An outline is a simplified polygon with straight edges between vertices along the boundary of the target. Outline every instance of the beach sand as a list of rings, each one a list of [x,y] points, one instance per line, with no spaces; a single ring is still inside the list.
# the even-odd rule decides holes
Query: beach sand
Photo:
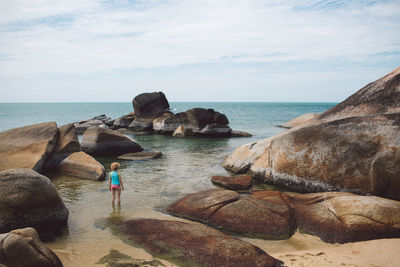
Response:
[[[341,244],[331,244],[323,242],[317,237],[302,233],[298,231],[289,239],[276,241],[237,237],[240,239],[258,246],[272,256],[283,261],[286,266],[347,266],[400,267],[400,238],[394,239],[383,239]],[[106,229],[97,229],[89,235],[82,234],[79,238],[69,241],[67,246],[62,242],[54,242],[45,244],[50,248],[59,256],[65,267],[104,266],[100,264],[96,264],[101,258],[109,254],[110,250],[114,249],[135,259],[152,260],[153,256],[141,248],[132,246],[123,242],[116,235],[115,237],[107,227]],[[187,220],[178,218],[159,212],[146,209],[132,213],[130,218],[148,218],[183,221],[191,223],[196,223]],[[167,266],[175,266],[174,264],[160,259],[157,259]]]

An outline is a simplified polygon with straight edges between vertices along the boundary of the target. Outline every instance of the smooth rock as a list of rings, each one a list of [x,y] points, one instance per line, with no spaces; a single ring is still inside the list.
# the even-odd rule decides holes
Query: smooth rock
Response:
[[[208,190],[193,194],[188,196],[178,201],[167,208],[167,212],[177,216],[203,222],[217,228],[247,236],[269,239],[282,239],[290,237],[296,228],[293,212],[290,207],[286,202],[289,197],[285,194],[278,192],[270,191],[250,197],[240,197],[232,191],[224,190]]]
[[[295,196],[292,205],[295,210],[297,223],[300,229],[305,232],[310,234],[319,236],[323,241],[331,243],[337,243],[354,242],[375,239],[388,238],[400,238],[400,202],[373,196],[359,196],[347,193],[335,192],[329,193],[319,193],[300,195]]]
[[[316,113],[308,113],[295,118],[287,122],[282,125],[279,126],[283,128],[288,128],[288,129],[302,125],[305,125],[310,122],[313,121],[317,120],[320,116],[322,114]]]
[[[61,126],[58,130],[58,137],[56,145],[53,151],[50,156],[46,161],[44,168],[46,170],[52,170],[58,166],[61,162],[63,160],[71,154],[75,152],[81,151],[81,147],[76,130],[73,124],[69,124]]]
[[[229,236],[207,226],[174,221],[168,221],[149,219],[139,219],[125,222],[121,227],[122,232],[127,235],[130,239],[155,255],[176,261],[179,266],[278,266],[282,266],[282,262],[270,256],[259,248],[251,244]]]
[[[52,182],[46,177],[32,170],[23,169],[0,171],[0,233],[5,233],[15,229],[29,227],[33,227],[41,233],[45,233],[55,231],[66,225],[69,213]]]
[[[4,170],[22,168],[31,169],[41,173],[43,165],[53,150],[57,141],[58,130],[55,122],[47,122],[38,124],[22,127],[0,132],[0,170]]]
[[[154,92],[150,93],[143,93],[135,97],[132,101],[135,114],[137,118],[151,118],[153,119],[161,115],[165,112],[169,110],[170,107],[167,99],[163,92]]]
[[[238,200],[240,196],[239,194],[233,191],[226,190],[220,189],[212,189],[189,195],[171,205],[167,208],[167,212],[177,216],[183,217],[196,220],[203,222],[207,222],[210,217],[220,208],[228,203]]]
[[[344,119],[302,128],[282,134],[273,138],[269,145],[264,147],[264,152],[250,168],[250,173],[264,180],[268,183],[288,188],[302,192],[329,191],[347,191],[380,196],[400,200],[400,160],[400,113],[373,116],[357,117]]]
[[[127,128],[128,128],[131,123],[136,119],[135,113],[133,112],[130,113],[119,118],[115,120],[114,121],[112,128],[114,129]]]
[[[91,127],[85,131],[82,140],[82,150],[87,153],[94,156],[116,156],[121,155],[127,153],[136,152],[140,152],[144,149],[135,141],[131,138],[117,131],[109,129],[105,129],[97,127]]]
[[[320,115],[320,120],[325,121],[329,121],[356,116],[361,116],[374,115],[386,113],[400,113],[400,68],[397,69],[377,80],[367,85],[349,97],[344,101]]]
[[[141,160],[154,159],[162,157],[162,152],[158,151],[146,151],[148,152],[144,152],[130,153],[124,154],[120,156],[118,156],[118,159],[129,160]]]
[[[233,190],[243,190],[247,189],[251,187],[252,177],[249,175],[237,175],[232,177],[222,176],[212,176],[211,180],[213,184],[220,186],[226,189]]]
[[[78,134],[82,134],[89,128],[95,126],[105,128],[111,127],[113,124],[113,120],[109,117],[108,117],[104,114],[82,121],[73,123],[76,129],[77,133]]]
[[[75,152],[63,160],[58,167],[58,171],[64,174],[81,178],[97,180],[105,180],[106,172],[104,166],[100,163],[94,158],[84,152]]]
[[[231,137],[252,137],[252,134],[245,132],[236,130],[232,130],[231,135]]]
[[[182,137],[193,136],[193,134],[192,130],[189,129],[184,127],[183,125],[180,125],[174,132],[172,135],[172,136],[177,137]]]
[[[147,260],[135,259],[127,255],[121,253],[116,250],[110,250],[109,254],[101,258],[96,264],[108,264],[105,266],[114,267],[139,267],[166,266],[157,260]]]
[[[10,267],[18,266],[31,267],[29,266],[46,267],[62,267],[63,265],[60,260],[54,252],[44,246],[44,245],[39,238],[37,231],[33,228],[27,228],[15,230],[5,234],[0,234],[0,265],[3,264]]]
[[[148,131],[153,131],[153,122],[154,118],[136,118],[128,127],[128,129],[135,132]]]

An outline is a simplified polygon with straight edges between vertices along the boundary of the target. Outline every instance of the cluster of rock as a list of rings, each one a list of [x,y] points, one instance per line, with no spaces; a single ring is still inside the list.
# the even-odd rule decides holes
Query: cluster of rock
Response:
[[[247,173],[258,179],[267,183],[302,192],[337,191],[346,191],[364,194],[371,194],[393,199],[400,200],[400,133],[400,67],[394,71],[374,82],[369,84],[341,103],[320,115],[303,116],[296,121],[292,121],[287,127],[294,127],[273,137],[239,147],[226,159],[223,165],[226,169],[238,173]]]
[[[250,137],[251,135],[247,133],[239,131],[234,131],[228,126],[229,122],[226,116],[212,109],[196,108],[190,109],[186,111],[175,114],[170,111],[170,105],[164,93],[160,92],[155,92],[151,93],[144,93],[137,96],[132,100],[134,111],[117,119],[113,120],[103,115],[80,122],[75,123],[75,127],[82,133],[91,126],[97,126],[103,128],[110,128],[116,130],[122,130],[126,129],[134,133],[151,132],[172,135],[177,137],[194,136],[217,137]]]
[[[331,192],[290,195],[276,191],[253,191],[250,196],[241,196],[233,191],[221,189],[213,189],[189,195],[168,207],[167,211],[174,215],[198,221],[229,232],[234,232],[242,235],[268,239],[287,239],[299,228],[306,233],[320,237],[324,242],[339,243],[361,241],[380,238],[400,238],[400,202],[374,196],[363,196],[342,192]]]

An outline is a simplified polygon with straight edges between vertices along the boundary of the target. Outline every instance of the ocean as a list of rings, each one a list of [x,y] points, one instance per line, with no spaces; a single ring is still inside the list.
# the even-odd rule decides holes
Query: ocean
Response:
[[[277,126],[305,113],[322,113],[337,103],[217,103],[173,102],[169,104],[174,113],[181,112],[194,107],[211,108],[226,115],[232,129],[250,133],[254,136],[247,138],[176,138],[160,134],[131,136],[147,150],[159,150],[164,154],[161,159],[138,161],[120,161],[121,165],[120,172],[123,178],[125,189],[122,193],[122,207],[116,210],[111,207],[111,196],[107,186],[107,181],[99,182],[56,174],[49,175],[70,212],[68,226],[62,235],[47,245],[61,257],[65,266],[88,266],[108,253],[109,249],[127,249],[125,244],[104,225],[105,220],[123,220],[135,218],[169,218],[164,212],[165,207],[189,193],[214,188],[210,181],[212,175],[231,175],[221,165],[225,157],[234,151],[238,146],[266,138],[285,130]],[[87,119],[104,113],[114,119],[133,111],[132,103],[0,103],[0,131],[32,124],[54,120],[58,126]],[[108,172],[110,163],[116,160],[115,158],[98,158]],[[146,257],[144,252],[136,248],[134,255]]]

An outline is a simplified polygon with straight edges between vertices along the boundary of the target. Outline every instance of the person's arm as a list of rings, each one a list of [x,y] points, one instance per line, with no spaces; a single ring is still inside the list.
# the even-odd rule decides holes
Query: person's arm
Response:
[[[124,191],[124,188],[122,180],[122,176],[118,173],[120,183],[122,191],[123,189]]]
[[[109,191],[111,191],[111,173],[109,173]]]

